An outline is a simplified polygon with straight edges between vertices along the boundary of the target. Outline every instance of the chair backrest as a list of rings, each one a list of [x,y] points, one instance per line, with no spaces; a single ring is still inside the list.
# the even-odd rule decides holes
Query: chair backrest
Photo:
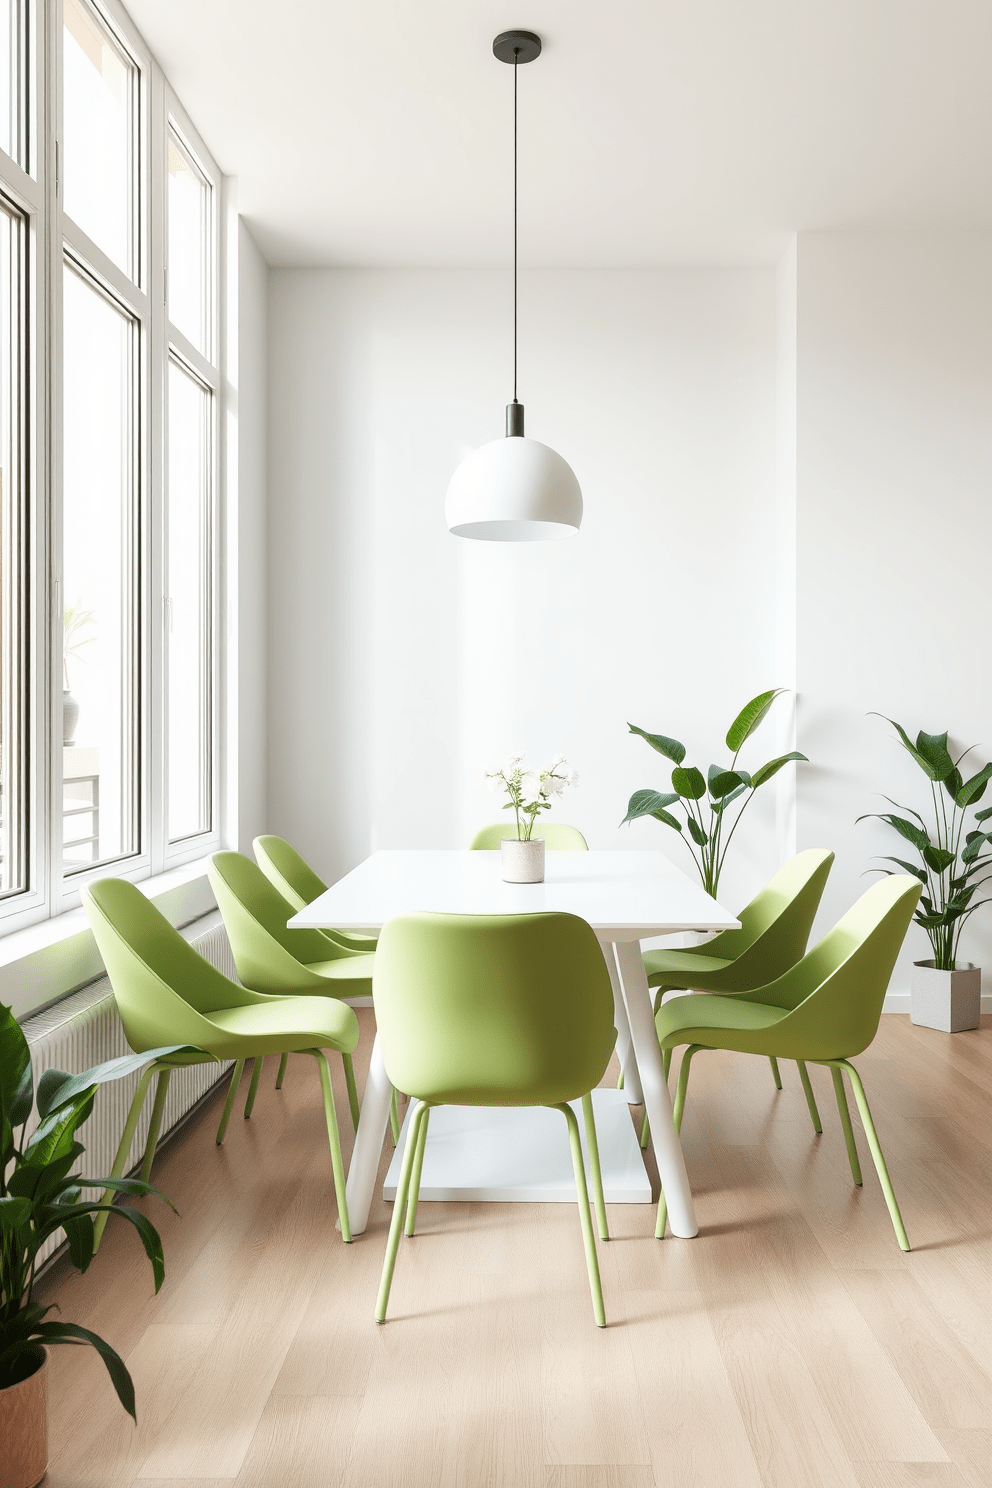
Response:
[[[303,858],[286,840],[274,835],[260,835],[253,840],[253,849],[258,865],[266,877],[296,911],[303,909],[328,888]]]
[[[743,988],[757,987],[774,980],[799,961],[805,953],[810,932],[834,858],[834,852],[823,849],[807,849],[794,856],[738,915],[742,928],[723,932],[698,949],[705,956],[726,957],[734,961],[733,974]]]
[[[759,1001],[791,1010],[790,1017],[777,1026],[777,1031],[801,1038],[806,1058],[843,1058],[863,1052],[875,1036],[888,984],[922,890],[919,880],[908,875],[890,875],[872,886],[814,948],[778,980],[760,990]]]
[[[254,862],[235,852],[218,852],[211,857],[207,873],[225,924],[239,978],[248,987],[265,994],[285,994],[321,987],[326,991],[326,980],[308,970],[305,963],[331,960],[345,954],[317,930],[291,929],[286,925],[293,909]]]
[[[209,1018],[211,1012],[243,1005],[254,998],[232,982],[195,951],[132,882],[109,877],[82,887],[82,897],[95,939],[109,977],[129,1044],[138,1052],[169,1044],[189,1044],[200,1048],[217,1033]]]
[[[395,1087],[436,1103],[495,1105],[554,1104],[579,1097],[600,1082],[615,1044],[611,983],[602,951],[590,926],[571,914],[540,913],[529,915],[489,916],[422,914],[401,916],[389,922],[380,935],[373,980],[377,1027],[386,1071]]]
[[[580,831],[572,825],[553,822],[535,824],[532,836],[545,840],[547,849],[555,851],[566,850],[588,850],[588,844]],[[470,844],[470,850],[499,850],[502,840],[513,836],[514,823],[505,821],[492,824],[479,829]]]

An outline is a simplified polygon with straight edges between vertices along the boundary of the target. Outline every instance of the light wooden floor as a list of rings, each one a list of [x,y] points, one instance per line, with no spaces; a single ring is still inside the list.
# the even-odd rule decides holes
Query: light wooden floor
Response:
[[[613,1207],[613,1240],[600,1251],[609,1328],[593,1326],[576,1213],[571,1206],[422,1205],[419,1236],[401,1246],[388,1325],[378,1329],[371,1319],[390,1209],[376,1202],[369,1231],[348,1248],[338,1240],[316,1069],[308,1058],[292,1061],[284,1092],[274,1092],[275,1060],[267,1067],[253,1120],[233,1119],[226,1147],[216,1149],[217,1097],[160,1156],[153,1177],[181,1209],[181,1220],[154,1206],[165,1244],[167,1283],[153,1298],[148,1267],[128,1227],[111,1225],[99,1258],[81,1279],[60,1261],[42,1287],[68,1318],[103,1332],[125,1356],[137,1384],[138,1429],[118,1406],[100,1362],[85,1349],[54,1351],[49,1488],[81,1484],[269,1488],[505,1485],[509,1488],[757,1488],[898,1488],[960,1488],[992,1484],[992,1019],[979,1032],[945,1037],[890,1015],[860,1065],[915,1251],[899,1252],[859,1126],[864,1190],[852,1188],[827,1071],[811,1069],[826,1131],[818,1140],[809,1124],[794,1065],[783,1065],[785,1091],[776,1094],[765,1062],[726,1054],[697,1057],[683,1135],[701,1230],[696,1241],[654,1241],[652,1209]]]

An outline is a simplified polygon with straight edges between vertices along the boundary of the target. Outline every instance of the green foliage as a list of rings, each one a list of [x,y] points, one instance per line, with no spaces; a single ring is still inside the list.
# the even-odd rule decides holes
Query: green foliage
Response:
[[[890,801],[899,813],[866,813],[857,820],[873,818],[885,822],[918,852],[920,865],[891,856],[882,858],[918,878],[924,887],[914,919],[925,930],[931,942],[935,968],[954,971],[960,935],[968,918],[989,899],[975,899],[976,892],[989,880],[992,857],[986,845],[992,841],[992,834],[976,826],[967,831],[967,811],[981,799],[992,776],[992,762],[965,781],[959,768],[971,749],[954,759],[948,748],[948,734],[918,733],[915,744],[900,724],[888,718],[901,744],[929,780],[933,805],[933,831],[916,810]],[[992,814],[992,807],[974,813],[975,823],[985,822]]]
[[[130,1197],[159,1192],[139,1179],[84,1178],[71,1172],[85,1149],[76,1136],[90,1114],[98,1085],[130,1073],[176,1049],[160,1049],[112,1060],[76,1076],[50,1069],[39,1078],[37,1093],[38,1125],[29,1140],[24,1133],[36,1099],[28,1045],[9,1007],[0,1005],[0,1389],[16,1383],[34,1369],[40,1344],[89,1344],[101,1354],[122,1405],[135,1416],[134,1387],[123,1361],[110,1345],[84,1327],[47,1318],[54,1308],[33,1301],[37,1256],[43,1244],[61,1228],[66,1232],[72,1264],[85,1272],[94,1254],[94,1215],[107,1211],[135,1227],[152,1267],[156,1293],[165,1277],[161,1240],[147,1217],[135,1209],[82,1199],[83,1188],[109,1189]]]
[[[630,732],[638,735],[675,766],[671,773],[672,794],[643,788],[631,795],[624,823],[648,816],[679,832],[691,852],[706,891],[715,897],[726,853],[741,816],[755,792],[790,761],[805,761],[807,756],[794,751],[769,761],[752,774],[737,766],[740,750],[761,724],[782,689],[774,689],[756,696],[743,707],[728,731],[725,744],[734,753],[730,766],[710,765],[706,777],[695,766],[683,767],[687,749],[678,740],[628,724]],[[678,803],[685,815],[684,831],[682,821],[668,809]],[[739,801],[735,813],[727,809]]]

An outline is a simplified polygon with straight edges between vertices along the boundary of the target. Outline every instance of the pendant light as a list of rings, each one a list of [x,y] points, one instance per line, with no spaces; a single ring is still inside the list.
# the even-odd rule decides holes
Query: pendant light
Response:
[[[519,66],[537,59],[541,51],[541,38],[528,31],[507,31],[493,41],[493,54],[502,62],[513,65],[514,89],[513,335],[514,353],[513,401],[506,407],[506,437],[479,447],[460,464],[450,481],[446,499],[446,517],[450,532],[460,537],[503,542],[535,541],[571,536],[578,531],[582,516],[582,495],[577,479],[567,462],[550,447],[524,436],[524,408],[517,398],[517,81]]]

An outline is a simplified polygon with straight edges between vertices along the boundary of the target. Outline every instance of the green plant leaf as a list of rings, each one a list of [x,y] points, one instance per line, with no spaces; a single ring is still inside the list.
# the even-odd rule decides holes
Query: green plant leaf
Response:
[[[686,751],[685,746],[676,740],[660,734],[652,734],[638,727],[628,723],[629,731],[642,737],[657,751],[677,765],[681,764],[684,760]]]
[[[954,762],[947,748],[947,732],[937,735],[927,733],[921,730],[918,734],[916,742],[916,751],[927,763],[930,768],[931,778],[938,782],[942,782],[950,776],[955,768]]]
[[[722,814],[724,810],[750,788],[750,779],[747,783],[743,783],[721,799],[717,801],[711,802],[711,810],[718,815]]]
[[[681,833],[683,829],[681,823],[674,815],[663,809],[659,809],[651,813],[652,818],[669,826]]]
[[[701,772],[695,767],[684,768],[678,765],[672,772],[672,786],[683,799],[696,800],[701,799],[707,792],[706,782]]]
[[[892,827],[922,853],[924,848],[931,844],[927,833],[913,823],[903,818],[890,813],[869,813],[856,819],[859,820],[871,818],[881,820]]]
[[[699,847],[704,847],[708,844],[708,839],[707,835],[693,815],[689,815],[687,822],[688,830],[694,841]]]
[[[985,791],[989,781],[992,777],[992,763],[989,763],[979,772],[969,780],[963,783],[957,791],[952,793],[957,806],[965,808],[981,798]]]
[[[713,798],[718,800],[727,796],[732,792],[744,787],[744,782],[740,774],[734,770],[720,770],[716,767],[711,766],[708,782],[709,793]]]
[[[22,1125],[30,1113],[33,1097],[33,1084],[29,1049],[24,1035],[9,1006],[0,1005],[0,1123],[4,1128]]]
[[[807,761],[807,757],[799,752],[793,751],[767,763],[754,773],[752,780],[752,785],[755,790],[774,776],[786,763],[794,761]]]
[[[882,861],[887,861],[895,863],[905,872],[919,879],[921,883],[926,884],[928,880],[925,870],[904,860],[890,856],[884,856]],[[888,872],[891,870],[883,870]]]
[[[39,1116],[45,1117],[82,1093],[92,1091],[101,1084],[118,1079],[143,1068],[149,1063],[175,1053],[200,1052],[189,1046],[174,1045],[157,1048],[141,1053],[134,1053],[111,1060],[75,1075],[53,1069],[45,1071],[39,1079],[37,1101]]]
[[[62,1222],[69,1246],[70,1259],[73,1266],[81,1272],[85,1272],[93,1257],[94,1235],[93,1219],[87,1214],[82,1214]]]
[[[978,821],[983,821],[988,819],[992,814],[992,807],[988,807],[975,813],[975,819]]]
[[[34,1335],[47,1344],[88,1344],[96,1350],[104,1361],[118,1397],[125,1410],[136,1420],[134,1390],[132,1379],[123,1361],[112,1347],[92,1331],[71,1323],[54,1322],[38,1324]]]
[[[940,736],[931,736],[920,733],[916,746],[910,739],[903,727],[893,719],[879,713],[875,712],[870,715],[881,717],[895,729],[902,745],[911,755],[920,767],[931,780],[936,780],[944,778],[935,772],[934,766],[918,746],[920,739],[940,740]],[[954,767],[953,763],[946,751],[946,733],[943,737],[943,752],[947,759],[948,768],[944,773],[948,775]]]
[[[925,862],[934,872],[941,874],[954,862],[956,857],[955,853],[947,849],[928,844],[920,850]]]
[[[0,1198],[0,1234],[13,1234],[21,1227],[31,1214],[31,1204],[29,1198],[9,1195]]]
[[[677,793],[663,793],[648,789],[637,790],[630,798],[626,815],[620,825],[622,825],[645,816],[653,816],[679,799]],[[675,818],[670,818],[679,830],[682,830]]]
[[[735,755],[746,740],[756,730],[767,714],[774,700],[785,689],[777,688],[758,695],[747,703],[732,723],[726,737],[726,746]]]

